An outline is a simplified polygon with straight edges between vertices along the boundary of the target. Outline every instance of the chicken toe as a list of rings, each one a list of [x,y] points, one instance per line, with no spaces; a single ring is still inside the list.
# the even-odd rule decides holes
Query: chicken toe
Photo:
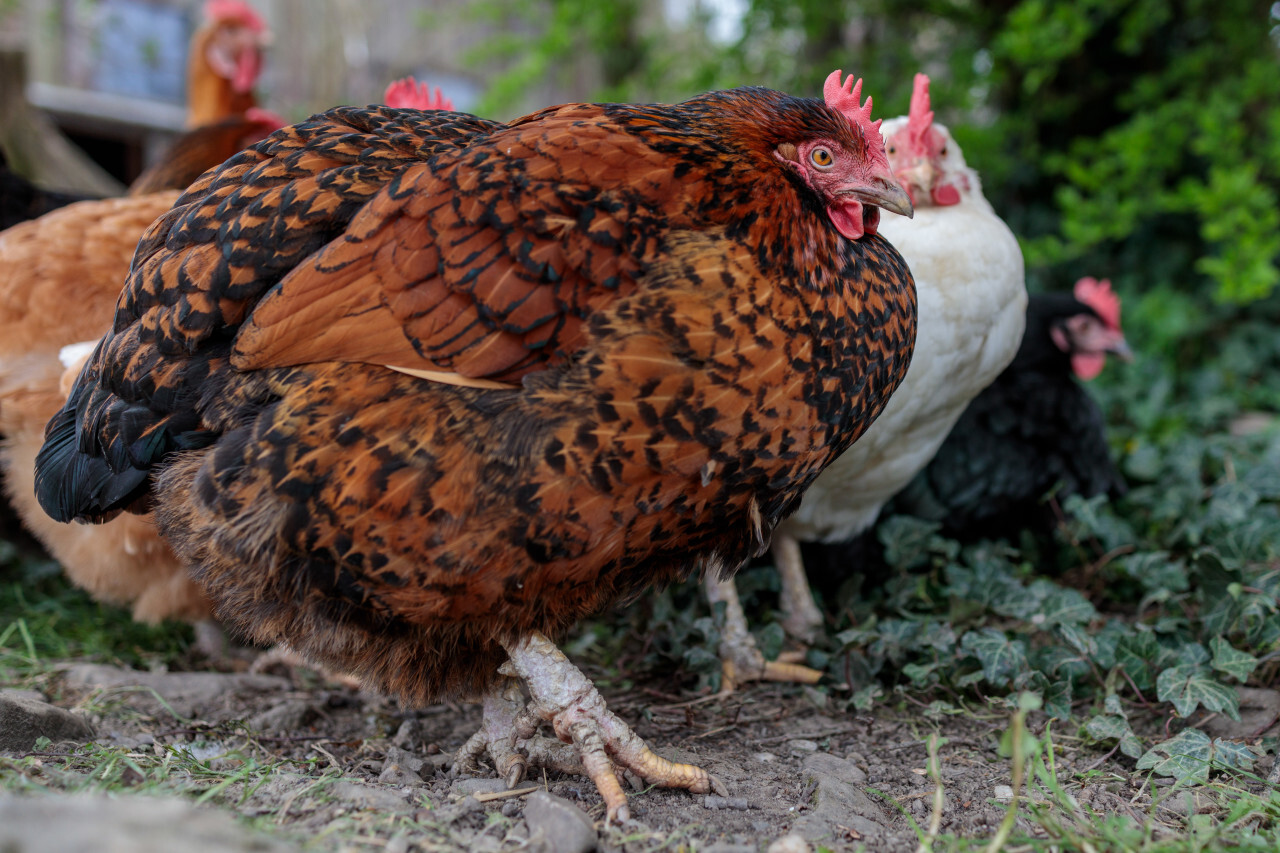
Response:
[[[748,630],[746,620],[732,579],[722,581],[709,573],[703,578],[707,599],[713,604],[723,602],[725,606],[725,623],[718,652],[723,665],[722,692],[733,692],[739,684],[751,681],[766,681],[813,684],[821,678],[822,673],[806,666],[782,661],[766,661]]]
[[[536,717],[549,723],[562,743],[557,750],[543,745],[522,744],[522,750],[530,762],[545,766],[550,759],[562,771],[572,761],[578,771],[590,777],[604,799],[609,822],[629,820],[626,796],[618,779],[619,771],[631,771],[645,781],[662,787],[685,788],[694,793],[728,793],[722,784],[700,767],[670,762],[655,754],[622,720],[608,710],[602,697],[591,683],[544,635],[536,632],[506,647],[510,660],[503,670],[522,679],[530,691],[529,715],[517,715],[512,728],[518,738],[530,732],[520,730]],[[576,763],[566,754],[564,743],[577,758]],[[486,702],[486,719],[490,708]]]

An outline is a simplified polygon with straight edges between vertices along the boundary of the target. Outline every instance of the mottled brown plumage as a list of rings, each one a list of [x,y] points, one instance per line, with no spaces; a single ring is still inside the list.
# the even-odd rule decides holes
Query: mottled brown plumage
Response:
[[[39,466],[38,494],[53,516],[94,517],[153,502],[165,533],[218,603],[219,614],[263,643],[284,642],[325,665],[416,702],[492,689],[508,645],[535,632],[556,634],[584,615],[701,566],[728,573],[766,545],[773,524],[794,508],[812,478],[868,426],[906,370],[915,332],[914,293],[906,267],[890,246],[873,236],[847,241],[827,221],[824,202],[776,154],[777,146],[819,136],[851,152],[867,146],[858,129],[820,102],[751,89],[709,94],[675,106],[575,105],[553,108],[504,126],[453,113],[341,108],[276,134],[194,185],[143,239],[113,327],[50,428]],[[433,371],[449,381],[427,381],[383,366]]]

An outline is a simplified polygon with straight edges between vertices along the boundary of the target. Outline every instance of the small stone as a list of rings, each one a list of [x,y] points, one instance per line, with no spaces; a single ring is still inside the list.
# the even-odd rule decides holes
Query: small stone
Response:
[[[994,799],[1004,802],[1008,802],[1012,800],[1013,796],[1013,790],[1011,786],[1005,785],[996,785],[994,788]]]
[[[520,804],[515,800],[509,800],[501,807],[501,812],[505,817],[513,818],[520,814],[521,808]]]
[[[493,778],[471,777],[463,777],[454,781],[451,789],[453,793],[464,796],[470,796],[483,793],[496,793],[508,790],[507,786],[504,780]]]
[[[800,739],[788,741],[788,746],[793,755],[802,755],[814,753],[818,750],[818,744],[812,740]]]
[[[753,760],[763,763],[769,763],[777,760],[778,756],[769,752],[760,752],[752,755]]]
[[[859,786],[867,784],[868,780],[867,774],[855,764],[849,761],[827,753],[816,753],[804,759],[804,769],[808,773],[830,776],[854,786]]]
[[[244,829],[231,815],[208,808],[199,808],[179,799],[150,796],[66,794],[46,794],[39,797],[22,797],[0,794],[0,850],[27,853],[88,853],[92,851],[129,851],[133,853],[165,853],[190,850],[205,853],[296,853],[298,846]]]
[[[584,813],[568,801],[539,790],[528,797],[524,806],[525,820],[529,830],[530,848],[548,853],[588,853],[596,848],[597,836],[594,826]]]
[[[704,807],[708,809],[719,810],[725,809],[738,810],[746,810],[750,808],[748,800],[744,797],[723,797],[715,795],[706,795],[704,798]]]
[[[501,840],[490,835],[484,834],[480,834],[471,838],[468,843],[468,853],[497,853],[501,848],[502,844]]]
[[[394,746],[387,749],[385,757],[385,764],[398,764],[408,770],[415,772],[421,771],[425,763],[422,759],[403,749]]]
[[[94,738],[94,730],[84,719],[60,708],[13,690],[0,695],[0,751],[24,752],[32,749],[39,737],[46,737],[53,742],[69,741],[86,742]]]
[[[246,722],[251,730],[262,732],[291,732],[303,727],[315,713],[309,703],[301,700],[294,700],[281,703],[250,717]]]
[[[415,747],[421,742],[421,724],[417,719],[411,718],[403,721],[392,739],[392,743],[397,747],[407,750]]]
[[[386,788],[349,781],[340,781],[328,790],[333,798],[350,808],[396,813],[407,811],[411,808],[404,795]]]
[[[810,849],[808,844],[803,837],[796,833],[792,833],[778,839],[771,843],[767,849],[766,853],[809,853]]]
[[[378,779],[380,783],[399,787],[405,786],[422,785],[424,780],[418,773],[397,763],[384,763]]]
[[[410,845],[407,838],[400,836],[389,840],[384,847],[385,853],[409,853]]]

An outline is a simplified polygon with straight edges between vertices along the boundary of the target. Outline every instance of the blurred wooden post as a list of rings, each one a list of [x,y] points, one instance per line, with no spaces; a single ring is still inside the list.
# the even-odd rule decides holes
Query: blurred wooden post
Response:
[[[64,136],[47,116],[32,108],[25,98],[26,75],[25,70],[26,50],[11,44],[0,44],[0,142],[11,169],[47,189],[103,196],[122,194],[125,188],[99,167]]]

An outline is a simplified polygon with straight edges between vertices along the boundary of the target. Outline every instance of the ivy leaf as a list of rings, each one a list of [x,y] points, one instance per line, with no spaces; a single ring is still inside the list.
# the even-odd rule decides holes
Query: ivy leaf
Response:
[[[1156,662],[1160,652],[1159,644],[1153,633],[1144,631],[1124,637],[1117,643],[1116,654],[1116,662],[1140,689],[1146,689],[1154,683],[1156,670]]]
[[[1173,593],[1186,592],[1189,588],[1189,579],[1185,563],[1179,559],[1174,559],[1167,551],[1153,551],[1129,554],[1117,559],[1116,564],[1124,573],[1138,582],[1147,592],[1154,593],[1168,592]]]
[[[855,709],[861,712],[869,711],[873,706],[876,698],[881,695],[883,691],[879,683],[873,683],[856,691],[851,698],[850,703]]]
[[[1074,626],[1087,623],[1097,617],[1097,610],[1078,590],[1065,588],[1056,588],[1045,597],[1041,605],[1044,627],[1061,626]]]
[[[1186,729],[1173,738],[1155,746],[1137,760],[1137,769],[1142,770],[1150,769],[1159,775],[1171,776],[1180,781],[1199,783],[1207,781],[1210,769],[1214,767],[1246,771],[1252,768],[1256,755],[1247,745],[1219,738],[1212,740],[1205,733],[1195,729]]]
[[[1070,679],[1063,678],[1048,681],[1042,693],[1043,708],[1048,715],[1058,720],[1065,721],[1071,719],[1072,689],[1072,683]]]
[[[1204,667],[1194,664],[1182,664],[1163,670],[1156,679],[1157,699],[1171,702],[1180,716],[1186,717],[1193,713],[1199,705],[1211,712],[1223,712],[1234,720],[1239,720],[1237,691],[1213,679]]]
[[[940,664],[934,663],[929,664],[906,664],[902,669],[903,674],[911,681],[912,685],[918,688],[930,686],[939,682],[935,671]]]
[[[1010,641],[1003,632],[990,628],[985,628],[978,631],[971,631],[965,634],[961,643],[963,649],[977,657],[982,667],[984,678],[993,685],[1000,686],[1006,684],[1026,666],[1026,647],[1023,641]]]
[[[1207,522],[1224,526],[1233,526],[1246,522],[1250,513],[1259,504],[1259,497],[1256,491],[1241,482],[1227,482],[1215,488],[1205,516]]]
[[[1178,650],[1177,659],[1179,664],[1194,665],[1207,664],[1210,660],[1210,655],[1203,645],[1196,643],[1188,643]]]
[[[1080,654],[1086,657],[1093,657],[1097,650],[1097,642],[1083,628],[1073,624],[1060,624],[1057,628],[1056,633]]]
[[[1143,752],[1141,745],[1127,720],[1120,716],[1111,714],[1102,714],[1092,717],[1086,726],[1086,730],[1090,736],[1099,741],[1108,740],[1118,740],[1121,752],[1132,758],[1138,758]]]
[[[1086,725],[1086,730],[1090,736],[1098,740],[1118,739],[1131,730],[1128,721],[1121,717],[1107,714],[1095,714]]]
[[[761,629],[753,633],[758,647],[765,660],[775,660],[782,650],[786,639],[785,631],[781,625],[776,622],[771,622]]]
[[[895,515],[877,524],[876,535],[884,547],[884,559],[892,567],[910,570],[926,565],[932,553],[940,549],[939,543],[947,543],[936,533],[942,528],[940,524],[905,515]]]
[[[1214,637],[1210,642],[1210,647],[1213,653],[1212,665],[1213,669],[1227,674],[1242,682],[1247,680],[1259,663],[1256,657],[1234,648],[1228,641],[1221,637]]]
[[[1208,735],[1196,729],[1186,729],[1173,738],[1157,745],[1140,757],[1136,765],[1139,770],[1152,770],[1159,775],[1173,777],[1179,781],[1202,783],[1208,780],[1212,744]]]

